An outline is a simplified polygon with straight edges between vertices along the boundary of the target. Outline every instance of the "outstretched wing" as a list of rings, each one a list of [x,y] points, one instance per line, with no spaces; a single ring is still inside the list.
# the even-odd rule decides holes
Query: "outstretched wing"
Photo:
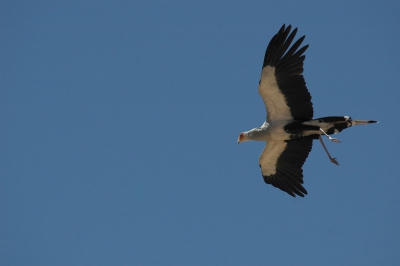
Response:
[[[258,91],[263,100],[267,110],[267,121],[270,122],[285,120],[290,120],[294,119],[303,121],[312,119],[313,115],[313,108],[309,91],[307,89],[305,81],[303,77],[303,64],[305,57],[304,53],[308,47],[308,44],[298,50],[305,36],[300,38],[289,48],[297,32],[297,27],[290,34],[291,26],[286,27],[283,25],[277,34],[271,40],[268,46],[265,54],[261,76]]]
[[[303,182],[303,174],[302,167],[312,148],[312,138],[303,138],[296,140],[275,142],[271,141],[268,141],[259,159],[259,163],[264,180],[267,184],[271,184],[294,197],[296,194],[302,197],[307,193],[306,189],[302,186]]]

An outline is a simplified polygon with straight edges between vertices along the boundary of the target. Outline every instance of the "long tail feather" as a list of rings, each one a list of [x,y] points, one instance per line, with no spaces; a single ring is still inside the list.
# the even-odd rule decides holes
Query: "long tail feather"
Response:
[[[352,120],[352,125],[364,125],[374,123],[378,123],[378,121],[372,120]]]

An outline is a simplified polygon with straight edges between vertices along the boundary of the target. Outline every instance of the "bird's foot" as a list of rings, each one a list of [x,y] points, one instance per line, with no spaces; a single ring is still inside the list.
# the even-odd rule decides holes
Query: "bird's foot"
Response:
[[[333,138],[329,136],[329,138],[332,142],[341,143],[341,141],[335,138]]]
[[[339,165],[339,164],[336,158],[330,158],[330,161],[335,164],[338,165]]]
[[[326,137],[330,138],[328,139],[334,142],[339,143],[341,142],[341,141],[337,139],[332,137],[325,132],[322,128],[319,129]]]

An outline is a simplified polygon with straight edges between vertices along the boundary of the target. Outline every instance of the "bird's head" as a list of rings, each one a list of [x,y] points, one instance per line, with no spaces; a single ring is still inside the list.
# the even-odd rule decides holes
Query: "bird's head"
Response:
[[[247,134],[247,132],[241,132],[239,136],[237,142],[239,144],[242,142],[249,140]]]

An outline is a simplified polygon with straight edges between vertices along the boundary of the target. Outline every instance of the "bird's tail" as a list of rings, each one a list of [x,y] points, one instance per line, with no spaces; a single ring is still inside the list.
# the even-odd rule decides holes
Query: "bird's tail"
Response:
[[[374,123],[378,123],[378,121],[372,120],[353,120],[351,117],[347,116],[332,116],[328,117],[324,117],[316,119],[318,122],[323,123],[331,123],[335,125],[336,124],[347,124],[347,128],[348,127],[355,125],[364,125]]]
[[[328,117],[324,117],[312,120],[311,124],[316,124],[316,125],[321,127],[327,134],[335,134],[341,132],[341,131],[354,125],[364,125],[373,123],[377,123],[377,121],[371,120],[353,120],[351,117],[347,116],[332,116]]]
[[[352,120],[352,125],[364,125],[374,123],[378,123],[378,121],[372,120]]]

